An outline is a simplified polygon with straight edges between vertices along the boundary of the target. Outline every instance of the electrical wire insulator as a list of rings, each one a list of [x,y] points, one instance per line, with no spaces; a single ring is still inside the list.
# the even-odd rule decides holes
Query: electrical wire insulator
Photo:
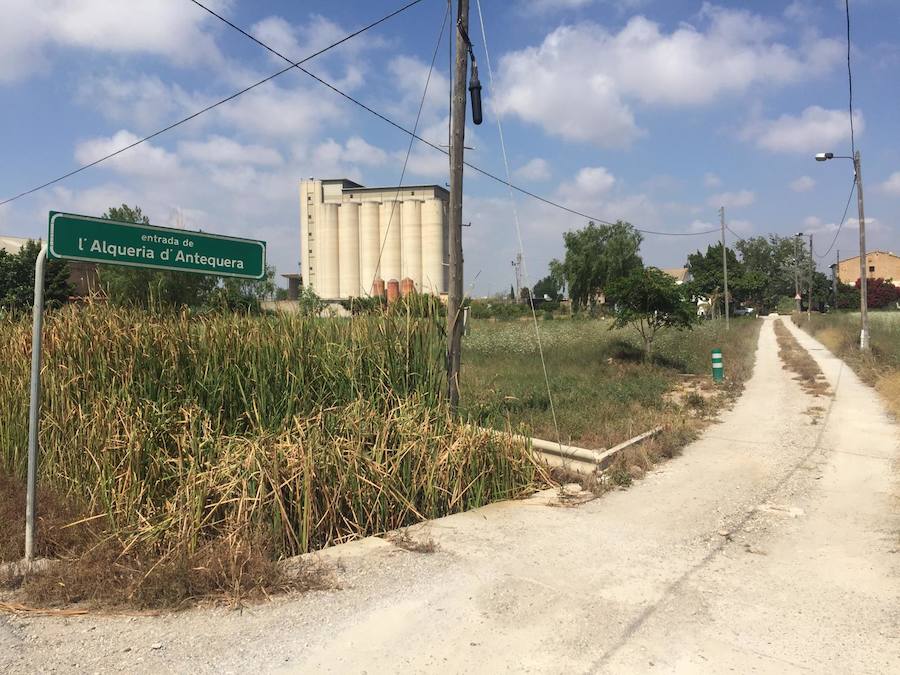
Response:
[[[479,80],[477,63],[472,53],[471,77],[469,87],[471,101],[473,124],[479,125],[483,122],[481,93],[482,87]]]

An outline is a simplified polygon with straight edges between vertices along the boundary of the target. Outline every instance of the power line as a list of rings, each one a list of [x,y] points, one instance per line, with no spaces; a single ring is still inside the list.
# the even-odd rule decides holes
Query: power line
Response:
[[[557,437],[557,442],[561,447],[561,438],[551,386],[534,302],[534,288],[532,285],[528,293],[528,299],[531,310],[536,339],[551,413]],[[512,209],[518,245],[518,258],[521,262],[523,274],[527,285],[529,281],[525,259],[524,248],[519,217],[514,194],[510,187],[508,194]],[[481,0],[476,0],[478,15],[482,36],[486,62],[488,67],[490,86],[493,94],[494,84],[493,73],[481,4]],[[501,120],[498,115],[496,121],[507,180],[511,179],[511,173]]]
[[[50,186],[110,159],[175,128],[276,78],[295,67],[324,86],[388,124],[437,151],[449,156],[448,151],[420,136],[301,66],[305,62],[376,26],[419,3],[424,0],[413,0],[397,10],[299,61],[294,62],[195,0],[191,1],[273,53],[287,61],[290,65],[255,83],[194,113],[130,144],[67,173],[0,202],[1,206]],[[520,193],[558,209],[601,224],[612,225],[613,222],[564,205],[514,184],[466,160],[465,166],[487,177]],[[716,229],[694,232],[667,232],[634,227],[640,233],[659,236],[702,236],[717,233]]]
[[[351,33],[297,62],[289,61],[290,65],[285,68],[234,93],[159,130],[132,143],[80,167],[42,184],[0,201],[1,206],[38,191],[57,183],[110,159],[200,116],[270,81],[312,59],[373,28],[423,1],[424,0],[411,0],[409,3],[385,16]],[[199,3],[195,3],[221,19],[227,21]],[[229,22],[233,27],[238,28]]]
[[[375,267],[375,275],[369,286],[370,291],[380,273],[380,267],[383,253],[388,241],[387,236],[394,221],[394,215],[401,191],[413,145],[415,139],[414,135],[417,130],[426,99],[435,64],[450,12],[450,4],[448,3],[443,19],[421,98],[413,128],[413,134],[411,134],[398,185],[395,199],[393,200],[386,230],[382,240],[377,261]]]
[[[207,7],[197,0],[189,0],[194,3],[264,48],[268,51],[291,64],[291,68],[296,68],[342,97],[390,125],[435,150],[448,155],[448,151],[420,136],[415,131],[410,130],[308,70],[293,62],[289,58]],[[594,216],[572,208],[518,186],[465,160],[465,166],[501,184],[546,204],[586,219],[603,224],[612,225],[611,221]],[[698,236],[715,233],[716,229],[698,232],[667,232],[636,228],[634,229],[645,234],[664,236]]]
[[[849,110],[851,138],[851,156],[855,156],[855,142],[853,112],[853,92],[851,62],[851,40],[850,19],[849,0],[845,0],[847,39],[847,65],[849,93]]]
[[[836,231],[833,239],[828,249],[824,254],[820,256],[816,253],[816,258],[825,259],[833,248],[844,224],[848,211],[856,186],[856,182],[855,178],[851,184],[851,188],[843,214],[837,230]]]

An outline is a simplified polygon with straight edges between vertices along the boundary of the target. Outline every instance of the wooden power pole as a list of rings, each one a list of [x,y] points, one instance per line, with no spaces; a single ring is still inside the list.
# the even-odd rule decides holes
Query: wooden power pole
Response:
[[[726,326],[726,330],[730,330],[730,322],[728,280],[726,244],[725,241],[725,209],[723,205],[719,211],[721,227],[721,240],[723,252],[723,265],[724,287],[725,314]]]
[[[813,250],[813,234],[809,234],[809,266],[808,289],[808,297],[807,320],[808,324],[811,319],[811,311],[813,300],[813,283],[814,273]]]
[[[461,357],[463,283],[462,222],[463,172],[466,111],[466,72],[469,50],[468,43],[469,0],[458,0],[458,17],[455,46],[455,58],[453,78],[450,143],[450,194],[448,219],[449,223],[449,275],[447,324],[448,344],[447,356],[448,396],[451,409],[455,411],[459,401],[459,376]]]

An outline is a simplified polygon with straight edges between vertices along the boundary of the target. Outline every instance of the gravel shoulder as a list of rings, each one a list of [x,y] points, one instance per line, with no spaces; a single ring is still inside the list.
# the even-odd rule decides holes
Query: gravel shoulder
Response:
[[[334,569],[339,589],[281,598],[239,611],[203,608],[160,616],[0,617],[0,671],[183,672],[301,671],[344,672],[719,672],[727,670],[774,672],[890,672],[900,663],[900,497],[898,490],[898,428],[888,417],[876,394],[810,336],[790,328],[820,365],[836,395],[812,398],[781,368],[771,319],[764,319],[753,376],[740,400],[679,457],[661,465],[632,487],[577,506],[552,506],[543,498],[498,504],[421,525],[413,536],[432,538],[439,545],[435,553],[415,553],[372,538],[321,555]]]

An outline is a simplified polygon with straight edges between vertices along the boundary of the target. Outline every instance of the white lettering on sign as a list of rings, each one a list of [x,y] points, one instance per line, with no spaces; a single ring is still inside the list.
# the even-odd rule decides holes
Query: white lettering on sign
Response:
[[[156,257],[153,250],[146,247],[124,246],[125,245],[110,244],[105,241],[94,239],[91,245],[90,251],[100,253],[114,257],[119,257],[142,258],[148,260],[152,260]]]
[[[239,259],[224,258],[208,256],[198,253],[186,253],[180,250],[176,252],[175,261],[219,268],[233,268],[239,270],[244,270],[244,261]]]

